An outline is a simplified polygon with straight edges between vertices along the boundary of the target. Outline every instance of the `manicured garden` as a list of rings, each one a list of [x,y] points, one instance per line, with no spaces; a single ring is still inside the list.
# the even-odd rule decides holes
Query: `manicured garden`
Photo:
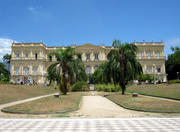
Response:
[[[180,102],[176,101],[170,101],[156,98],[146,97],[144,96],[132,97],[132,95],[130,94],[123,95],[119,94],[112,94],[105,97],[116,103],[126,108],[134,110],[142,111],[157,112],[180,112]]]
[[[31,113],[39,113],[58,112],[67,111],[75,109],[78,109],[82,94],[79,92],[75,92],[73,93],[69,93],[66,95],[60,95],[60,97],[59,98],[52,96],[43,98],[33,101],[28,102],[26,103],[20,104],[13,106],[5,108],[5,110],[7,110],[13,112]]]
[[[180,84],[176,83],[177,84],[155,84],[157,85],[151,84],[147,84],[137,85],[133,85],[127,88],[127,92],[135,92],[141,94],[154,96],[163,97],[175,99],[179,99],[180,101]]]
[[[24,99],[38,96],[45,95],[57,92],[59,90],[56,90],[52,87],[51,86],[45,87],[40,85],[34,86],[18,85],[2,84],[0,84],[0,104],[11,102]]]

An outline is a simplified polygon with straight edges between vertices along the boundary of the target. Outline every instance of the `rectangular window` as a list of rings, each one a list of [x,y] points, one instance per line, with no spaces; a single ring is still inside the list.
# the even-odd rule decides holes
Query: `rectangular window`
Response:
[[[16,58],[19,58],[20,56],[18,52],[16,55]]]
[[[52,62],[52,56],[49,56],[49,62]]]
[[[37,68],[33,68],[33,71],[34,75],[37,75]]]
[[[161,58],[160,57],[160,52],[157,52],[156,55],[157,59]]]
[[[35,60],[37,60],[38,56],[37,52],[36,54],[35,52]]]
[[[86,61],[90,61],[90,54],[86,54]]]
[[[152,71],[152,67],[148,67],[148,73],[150,73],[151,75]]]
[[[95,65],[94,70],[98,69],[98,66],[96,66]]]
[[[90,75],[90,66],[86,66],[86,74]]]
[[[161,73],[161,68],[159,66],[157,69],[158,74],[159,73]]]
[[[151,59],[151,52],[148,52],[147,54],[147,58],[150,59]]]
[[[142,59],[142,53],[140,52],[138,52],[138,58],[141,59]]]
[[[99,54],[95,54],[94,57],[95,57],[95,61],[98,61],[99,60],[98,55]]]
[[[29,74],[29,69],[30,68],[26,67],[24,69],[24,74],[27,75]]]
[[[26,53],[25,56],[25,58],[28,58],[28,53]]]
[[[15,70],[15,74],[18,75],[19,73],[19,68],[16,67]]]

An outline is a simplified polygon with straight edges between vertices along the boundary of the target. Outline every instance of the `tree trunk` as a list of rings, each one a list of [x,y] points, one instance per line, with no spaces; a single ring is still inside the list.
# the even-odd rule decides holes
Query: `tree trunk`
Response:
[[[50,79],[49,85],[51,85],[52,80]]]
[[[63,74],[63,79],[64,87],[63,94],[66,95],[67,93],[67,85],[66,80],[65,71]]]
[[[122,86],[122,95],[126,94],[125,93],[125,86],[126,85]]]

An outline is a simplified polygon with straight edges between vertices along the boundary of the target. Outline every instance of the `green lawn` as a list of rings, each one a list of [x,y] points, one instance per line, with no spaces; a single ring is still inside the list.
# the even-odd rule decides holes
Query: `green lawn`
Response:
[[[180,112],[180,102],[174,101],[169,101],[161,99],[156,98],[144,97],[146,96],[131,97],[133,96],[129,94],[125,95],[118,94],[115,94],[107,96],[107,98],[118,104],[125,106],[127,108],[133,109],[135,110],[152,111],[157,111],[162,112],[166,111],[171,112]]]
[[[0,84],[0,104],[11,102],[23,99],[34,97],[38,96],[43,95],[54,93],[58,91],[59,90],[54,90],[54,88],[52,87],[44,87],[43,85],[33,86],[17,85],[11,85],[7,84],[7,85]]]
[[[69,93],[66,95],[60,95],[60,97],[59,98],[55,98],[54,96],[47,97],[32,101],[26,103],[20,104],[13,106],[5,108],[6,110],[22,112],[30,113],[35,112],[54,112],[66,110],[70,110],[78,107],[81,97],[82,94],[79,92],[75,92],[73,93]]]
[[[135,92],[140,94],[149,95],[155,96],[164,97],[175,99],[180,99],[180,84],[155,84],[157,85],[151,84],[143,84],[141,85],[133,85],[127,88],[127,92]]]

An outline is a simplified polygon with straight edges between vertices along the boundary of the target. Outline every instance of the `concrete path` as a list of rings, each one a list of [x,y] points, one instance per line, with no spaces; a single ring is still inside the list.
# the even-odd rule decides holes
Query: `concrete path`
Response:
[[[176,132],[180,131],[180,118],[113,118],[108,118],[110,119],[104,118],[100,118],[102,119],[0,119],[0,131],[5,132],[3,131],[10,132],[15,132],[13,131],[23,132],[30,131],[30,132],[34,131],[39,132],[44,131],[42,132],[47,132],[51,131],[55,132],[128,132],[145,132],[143,131],[153,132],[155,131],[162,132],[166,131],[171,132]]]
[[[57,93],[52,93],[54,94],[50,94],[36,97],[26,99],[13,102],[9,103],[3,104],[0,105],[0,110],[6,107],[7,107],[19,104],[31,101],[35,100],[46,97],[51,96]]]
[[[94,84],[90,84],[90,85],[89,88],[90,86],[90,91],[94,91]]]
[[[116,104],[109,100],[104,97],[100,96],[83,96],[82,102],[80,110],[79,110],[75,112],[71,113],[71,117],[94,117],[92,118],[99,117],[99,118],[106,117],[141,117],[151,115],[151,116],[155,116],[158,114],[154,113],[151,113],[139,112],[125,109]]]

